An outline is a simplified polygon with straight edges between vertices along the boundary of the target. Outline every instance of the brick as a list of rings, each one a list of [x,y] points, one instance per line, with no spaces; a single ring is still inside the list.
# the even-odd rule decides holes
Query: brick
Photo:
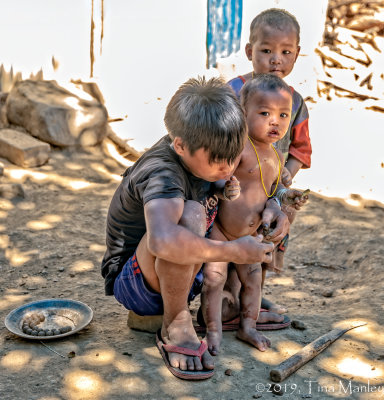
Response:
[[[50,145],[35,138],[27,134],[11,129],[0,129],[0,157],[6,158],[11,162],[22,167],[33,167],[45,164],[49,160]]]

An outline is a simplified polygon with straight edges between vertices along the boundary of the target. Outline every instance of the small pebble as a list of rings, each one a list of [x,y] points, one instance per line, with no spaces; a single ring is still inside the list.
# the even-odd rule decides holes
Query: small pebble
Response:
[[[326,291],[322,292],[322,296],[325,297],[330,298],[331,296],[332,298],[334,293],[333,290],[329,289],[330,290],[324,290]]]
[[[38,335],[38,331],[34,330],[32,330],[31,333],[31,335],[36,336]]]
[[[226,369],[224,373],[226,374],[224,375],[231,376],[232,376],[232,370],[230,369]]]
[[[54,329],[53,331],[53,335],[60,335],[61,333],[59,329]]]
[[[253,396],[254,399],[258,399],[262,397],[262,394],[259,393],[254,395]]]
[[[293,320],[291,323],[292,328],[299,330],[305,330],[307,329],[305,324],[301,321],[297,320]]]
[[[43,330],[42,330],[38,332],[38,336],[46,336],[46,332]]]
[[[46,336],[53,336],[53,334],[52,330],[46,329],[45,332]]]
[[[122,354],[126,356],[132,356],[132,354],[128,352],[123,352]]]

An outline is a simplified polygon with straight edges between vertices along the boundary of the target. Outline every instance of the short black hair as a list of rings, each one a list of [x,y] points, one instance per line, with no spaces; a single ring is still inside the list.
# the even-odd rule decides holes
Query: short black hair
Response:
[[[192,155],[197,149],[204,148],[209,154],[209,162],[220,162],[225,161],[232,163],[241,153],[244,148],[247,130],[245,116],[239,101],[232,89],[221,78],[212,78],[207,81],[205,77],[191,78],[178,89],[168,104],[164,119],[165,125],[171,138],[180,137]]]
[[[261,73],[259,74],[254,74],[252,79],[248,80],[241,89],[240,94],[242,108],[243,106],[244,110],[250,97],[254,94],[260,91],[267,92],[271,91],[274,92],[281,90],[285,90],[287,92],[292,96],[292,91],[290,87],[284,80],[277,76],[272,74]]]
[[[283,9],[272,8],[265,10],[256,16],[251,23],[250,28],[250,33],[249,42],[252,43],[257,39],[255,35],[258,29],[262,26],[269,26],[280,30],[284,30],[288,28],[292,28],[296,31],[297,39],[297,44],[301,43],[300,42],[300,26],[295,16]]]

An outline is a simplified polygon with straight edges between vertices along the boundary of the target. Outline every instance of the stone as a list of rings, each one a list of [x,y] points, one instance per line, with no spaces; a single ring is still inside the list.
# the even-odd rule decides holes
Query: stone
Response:
[[[50,152],[50,145],[35,138],[27,134],[11,129],[0,129],[0,157],[6,158],[11,162],[24,168],[34,167],[43,165],[48,161]]]
[[[307,329],[305,324],[301,321],[297,320],[292,320],[291,323],[291,327],[298,330],[305,330]]]
[[[333,297],[334,293],[335,292],[331,289],[328,289],[322,292],[322,296],[328,298]]]
[[[106,132],[108,114],[106,108],[99,102],[94,99],[87,100],[59,86],[56,81],[42,81],[25,80],[16,83],[7,97],[6,104],[7,119],[11,123],[22,127],[34,136],[44,141],[59,147],[67,147],[71,146],[82,147],[93,146],[100,143],[104,139]]]
[[[155,333],[161,328],[162,324],[163,316],[161,315],[147,316],[141,316],[137,314],[130,310],[128,315],[128,319],[127,324],[129,328],[137,330],[146,332]]]
[[[25,193],[22,185],[18,183],[3,183],[5,184],[0,184],[0,197],[8,199],[13,199],[18,197],[21,198],[25,198]]]

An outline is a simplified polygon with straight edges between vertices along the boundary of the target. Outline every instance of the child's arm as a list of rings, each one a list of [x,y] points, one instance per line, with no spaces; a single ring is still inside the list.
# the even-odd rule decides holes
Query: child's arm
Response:
[[[293,156],[291,155],[289,155],[287,161],[285,165],[285,167],[288,171],[290,175],[290,184],[286,184],[283,179],[283,181],[284,185],[289,187],[292,182],[292,180],[300,169],[303,167],[303,163],[301,162]]]
[[[187,260],[189,264],[200,264],[211,261],[235,262],[241,264],[251,264],[257,262],[271,262],[271,256],[269,253],[273,250],[272,244],[262,243],[262,236],[258,237],[245,236],[235,240],[227,242],[215,241],[198,236],[188,229],[179,224],[184,208],[184,199],[180,198],[160,198],[150,200],[145,204],[144,209],[147,232],[147,243],[149,251],[155,256],[174,263],[181,264]]]
[[[294,91],[293,94],[293,100],[292,111],[294,115],[294,119],[292,123],[291,134],[291,143],[289,149],[289,154],[287,159],[286,166],[293,178],[301,168],[310,168],[311,164],[311,159],[312,149],[309,134],[308,118],[309,118],[308,110],[302,97],[298,92]]]

